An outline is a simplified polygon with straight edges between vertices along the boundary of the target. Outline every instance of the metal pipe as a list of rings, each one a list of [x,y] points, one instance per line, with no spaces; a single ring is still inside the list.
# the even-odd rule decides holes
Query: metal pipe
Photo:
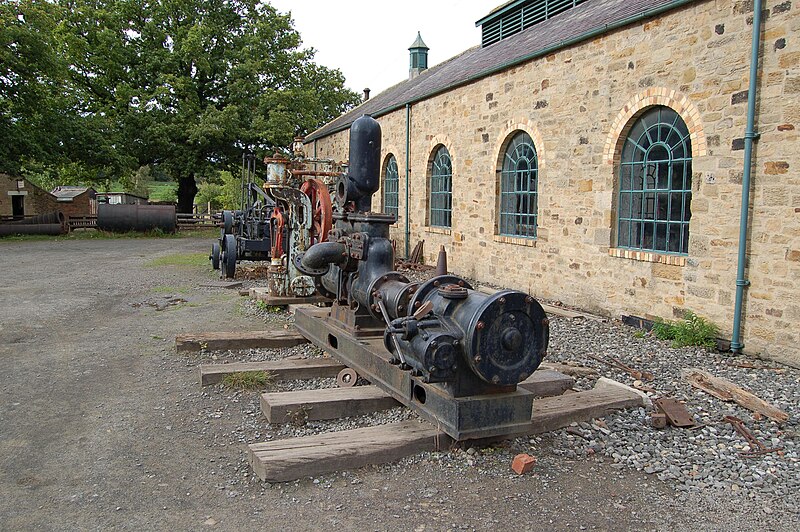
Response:
[[[745,278],[750,187],[751,179],[753,143],[760,135],[755,130],[755,120],[758,74],[758,67],[761,36],[762,0],[755,0],[754,7],[749,88],[748,93],[748,104],[747,123],[745,135],[744,162],[743,172],[737,271],[733,331],[731,346],[731,351],[740,352],[745,345],[741,341],[741,330],[742,308],[745,287],[751,283]]]
[[[409,218],[410,176],[410,121],[411,105],[409,102],[406,106],[406,137],[405,156],[406,160],[405,165],[405,236],[405,258],[408,259],[410,255],[410,223]]]
[[[330,264],[340,264],[346,262],[347,258],[347,251],[344,244],[337,242],[322,242],[312,245],[303,255],[301,261],[302,267],[311,270],[318,270],[326,267]]]

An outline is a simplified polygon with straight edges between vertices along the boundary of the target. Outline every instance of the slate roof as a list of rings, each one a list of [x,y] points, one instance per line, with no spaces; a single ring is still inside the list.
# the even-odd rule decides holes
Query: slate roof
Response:
[[[306,137],[306,143],[346,129],[355,119],[364,114],[378,117],[403,107],[409,103],[414,103],[542,55],[623,26],[642,16],[652,16],[699,0],[589,0],[579,5],[508,38],[484,48],[476,46],[446,61],[424,71],[414,78],[400,83],[384,91],[330,122]]]

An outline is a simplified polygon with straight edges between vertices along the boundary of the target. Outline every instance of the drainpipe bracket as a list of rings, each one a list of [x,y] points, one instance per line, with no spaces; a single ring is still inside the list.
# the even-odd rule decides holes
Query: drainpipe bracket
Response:
[[[730,345],[730,350],[734,352],[737,352],[742,350],[745,344],[737,342],[735,343],[732,342]]]
[[[736,286],[738,286],[747,287],[751,285],[750,281],[745,279],[740,279],[742,280],[737,279],[736,282]]]
[[[753,132],[749,132],[745,133],[745,139],[751,139],[756,140],[760,139],[761,134],[760,133],[760,132],[755,131]]]

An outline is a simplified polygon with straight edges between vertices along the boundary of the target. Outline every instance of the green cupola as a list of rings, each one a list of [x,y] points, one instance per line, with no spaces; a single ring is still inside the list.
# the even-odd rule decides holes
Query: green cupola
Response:
[[[413,44],[409,47],[410,55],[410,62],[409,79],[412,79],[428,68],[428,51],[429,49],[422,39],[419,31],[416,39]]]

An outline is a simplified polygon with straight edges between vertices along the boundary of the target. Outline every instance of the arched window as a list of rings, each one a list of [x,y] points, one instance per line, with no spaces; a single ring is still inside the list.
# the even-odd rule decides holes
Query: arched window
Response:
[[[383,193],[383,212],[398,216],[399,196],[399,173],[396,158],[390,154],[387,158],[384,170]]]
[[[511,137],[503,156],[500,184],[499,235],[530,238],[536,238],[537,216],[537,198],[538,164],[536,151],[531,137],[523,131],[518,131]]]
[[[452,220],[452,163],[450,155],[446,147],[440,145],[434,153],[431,166],[429,196],[429,216],[430,226],[450,228]]]
[[[634,123],[630,129],[622,149],[617,213],[618,217],[617,246],[623,248],[667,253],[686,254],[688,250],[692,167],[690,134],[686,125],[677,112],[666,106],[658,106],[647,109]]]

